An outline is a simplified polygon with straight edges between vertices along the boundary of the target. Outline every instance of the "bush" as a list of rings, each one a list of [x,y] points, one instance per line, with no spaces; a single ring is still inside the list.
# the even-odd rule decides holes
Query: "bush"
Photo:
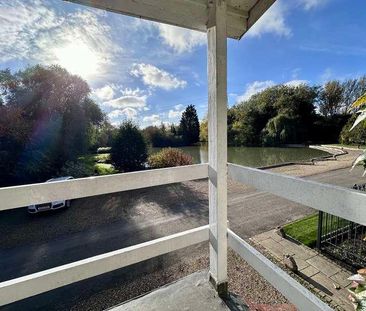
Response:
[[[118,169],[125,172],[134,171],[144,168],[147,158],[147,146],[143,136],[137,126],[131,121],[125,121],[119,128],[116,135],[113,139],[111,148],[110,153],[110,158],[114,166]]]
[[[191,156],[185,153],[181,150],[176,148],[163,148],[163,149],[156,153],[148,157],[148,163],[151,168],[162,168],[180,166],[186,165],[190,165],[194,162]]]
[[[79,178],[86,177],[94,175],[95,172],[86,164],[82,162],[70,161],[69,161],[65,163],[65,164],[61,169],[59,175],[62,176],[72,176],[76,178]]]
[[[349,131],[357,117],[357,115],[353,115],[344,126],[341,132],[339,137],[339,141],[341,144],[350,145],[364,145],[366,142],[366,128],[365,124],[360,124],[351,131]]]

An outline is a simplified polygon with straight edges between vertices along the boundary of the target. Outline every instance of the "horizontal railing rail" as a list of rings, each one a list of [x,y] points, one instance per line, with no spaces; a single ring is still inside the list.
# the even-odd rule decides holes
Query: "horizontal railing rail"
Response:
[[[228,245],[271,284],[278,290],[301,311],[331,311],[332,309],[304,287],[285,272],[269,260],[258,251],[242,239],[228,228]]]
[[[228,163],[228,170],[229,177],[236,181],[253,186],[259,190],[265,191],[281,197],[310,207],[366,226],[366,194],[362,192],[333,185],[321,183],[300,178],[261,170]]]
[[[97,256],[0,283],[0,305],[4,305],[105,273],[195,244],[209,240],[209,225],[197,228]],[[28,205],[60,200],[79,198],[193,180],[208,178],[209,173],[208,164],[201,164],[188,166],[95,177],[67,181],[0,188],[0,211]],[[228,176],[236,181],[253,186],[260,190],[269,192],[279,196],[346,219],[362,224],[366,224],[366,194],[339,187],[256,169],[236,165],[228,163]],[[235,251],[285,296],[301,310],[332,310],[328,306],[230,230],[228,230],[228,245]]]
[[[143,243],[125,248],[89,258],[32,274],[0,283],[0,306],[4,305],[42,293],[67,285],[112,271],[121,268],[177,250],[209,240],[209,225],[204,226],[182,232]]]
[[[193,180],[208,178],[208,164],[193,165],[160,169],[151,170],[102,176],[90,177],[64,181],[16,186],[10,187],[0,188],[0,211],[10,209],[36,204],[46,203],[59,200],[66,200],[131,190]]]

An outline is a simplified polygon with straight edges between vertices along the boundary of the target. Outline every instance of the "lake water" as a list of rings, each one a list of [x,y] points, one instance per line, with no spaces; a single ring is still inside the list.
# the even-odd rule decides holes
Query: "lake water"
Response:
[[[308,148],[294,148],[260,147],[228,147],[228,162],[251,167],[258,167],[288,162],[301,161],[307,161],[315,157],[328,155],[328,153],[319,150]],[[204,163],[208,162],[208,149],[207,145],[200,146],[180,147],[183,151],[191,155],[193,158],[194,163]],[[159,148],[152,148],[152,153],[161,149]]]

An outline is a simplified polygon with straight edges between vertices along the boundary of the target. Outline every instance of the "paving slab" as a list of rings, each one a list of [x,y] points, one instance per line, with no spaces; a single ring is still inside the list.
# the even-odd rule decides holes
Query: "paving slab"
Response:
[[[331,279],[339,284],[343,287],[348,287],[351,283],[352,282],[347,279],[351,275],[347,272],[345,271],[341,271],[335,274],[336,275],[331,276]]]
[[[289,254],[293,256],[298,267],[299,271],[298,275],[312,285],[315,292],[332,306],[336,310],[343,310],[350,311],[354,309],[348,298],[348,293],[346,289],[350,283],[347,279],[352,273],[346,270],[318,252],[305,246],[283,238],[278,235],[275,230],[271,230],[262,234],[260,239],[256,239],[256,236],[250,238],[255,242],[264,248],[274,257],[282,262],[284,254]]]
[[[315,256],[317,257],[313,257],[307,260],[308,263],[316,268],[323,273],[328,277],[330,277],[335,274],[341,271],[341,268],[335,264],[333,263],[328,259],[321,256]]]
[[[319,271],[319,270],[312,266],[308,266],[307,268],[300,270],[301,274],[302,274],[307,277],[311,277],[320,272]]]

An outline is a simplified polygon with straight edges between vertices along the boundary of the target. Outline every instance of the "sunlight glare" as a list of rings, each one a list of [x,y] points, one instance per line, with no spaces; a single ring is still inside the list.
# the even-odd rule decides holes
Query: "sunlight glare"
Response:
[[[98,67],[99,60],[97,54],[92,51],[86,44],[82,43],[72,43],[65,46],[59,47],[54,49],[54,54],[56,58],[56,63],[63,67],[71,73],[79,75],[84,78],[87,78],[96,74]]]

